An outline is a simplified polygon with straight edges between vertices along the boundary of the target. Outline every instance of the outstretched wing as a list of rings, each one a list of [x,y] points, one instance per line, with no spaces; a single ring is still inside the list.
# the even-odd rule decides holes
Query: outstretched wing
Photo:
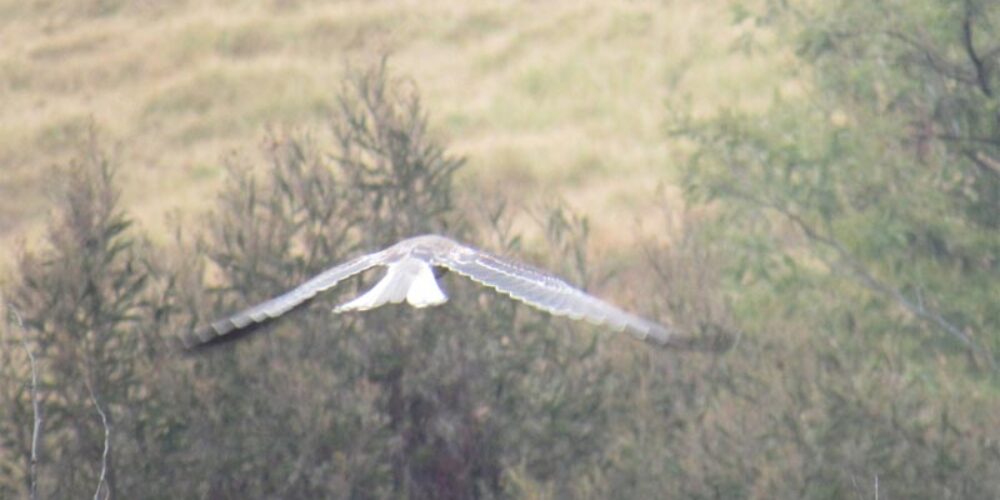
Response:
[[[194,333],[193,337],[182,339],[185,347],[190,348],[227,341],[239,337],[265,322],[278,317],[304,304],[319,293],[332,287],[341,281],[375,266],[386,264],[386,251],[364,255],[331,268],[325,271],[299,286],[281,295],[217,321]]]
[[[672,332],[664,326],[626,312],[611,304],[592,296],[545,272],[474,249],[456,243],[451,249],[433,253],[433,264],[444,267],[534,307],[555,315],[586,320],[595,324],[608,326],[617,331],[628,330],[639,338],[663,345],[672,344],[671,339]]]

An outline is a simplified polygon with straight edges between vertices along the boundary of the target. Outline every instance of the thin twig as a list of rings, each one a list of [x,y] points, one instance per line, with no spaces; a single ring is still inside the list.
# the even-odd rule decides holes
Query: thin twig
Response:
[[[859,500],[863,500],[863,496],[860,488],[857,482],[854,474],[851,474],[850,478],[855,491],[855,493]]]
[[[29,482],[29,498],[33,500],[37,499],[38,446],[41,436],[43,420],[41,414],[41,406],[38,397],[38,384],[36,360],[30,347],[22,318],[13,306],[8,304],[7,309],[15,321],[21,334],[21,341],[23,349],[28,356],[31,374],[31,393],[33,417],[33,426],[30,451]]]
[[[855,275],[869,288],[889,296],[916,316],[924,320],[935,324],[962,342],[966,347],[973,348],[977,347],[971,338],[957,327],[949,322],[939,314],[915,303],[905,296],[897,289],[875,278],[864,265],[836,240],[818,233],[799,216],[780,207],[771,206],[791,220],[812,240],[821,243],[834,250],[841,261],[848,266]]]
[[[1000,160],[994,159],[989,155],[978,150],[972,157],[983,169],[996,175],[1000,176]]]
[[[100,493],[105,487],[105,482],[107,470],[108,455],[110,446],[110,429],[106,415],[99,402],[88,378],[86,385],[89,392],[90,398],[94,405],[101,419],[104,430],[104,445],[102,455],[102,462],[99,480],[94,496],[94,500],[100,500]],[[108,498],[106,493],[105,498]]]
[[[889,297],[918,318],[939,328],[958,340],[971,351],[983,352],[992,369],[996,369],[996,362],[992,354],[979,345],[966,333],[943,317],[940,313],[926,308],[923,304],[918,304],[909,299],[898,289],[878,279],[834,237],[821,234],[800,216],[778,203],[756,198],[745,193],[736,194],[762,207],[772,209],[783,215],[795,225],[811,240],[832,249],[836,254],[838,259],[868,288]]]
[[[992,97],[993,93],[990,84],[988,70],[983,61],[978,54],[973,41],[972,24],[973,18],[975,14],[973,7],[970,1],[966,0],[965,5],[965,13],[962,22],[962,41],[967,55],[973,66],[977,82],[980,89],[987,97]]]

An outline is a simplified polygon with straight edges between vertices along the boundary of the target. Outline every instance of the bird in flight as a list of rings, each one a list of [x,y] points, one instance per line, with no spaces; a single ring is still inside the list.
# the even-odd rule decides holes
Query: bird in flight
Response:
[[[629,313],[591,295],[546,272],[484,252],[439,235],[425,235],[407,239],[378,252],[362,255],[325,271],[286,293],[215,322],[183,341],[188,348],[217,343],[240,337],[266,322],[277,318],[309,301],[319,293],[333,287],[345,279],[377,266],[387,267],[386,275],[367,292],[333,309],[335,313],[369,310],[387,303],[407,302],[415,308],[444,304],[448,298],[437,283],[434,268],[444,268],[553,315],[585,320],[617,331],[628,330],[637,337],[659,345],[684,345],[680,338],[674,339],[673,332],[665,326]]]

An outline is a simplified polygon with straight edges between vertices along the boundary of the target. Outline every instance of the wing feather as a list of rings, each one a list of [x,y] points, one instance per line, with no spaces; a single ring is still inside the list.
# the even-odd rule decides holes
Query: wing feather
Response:
[[[434,254],[434,264],[445,267],[472,280],[534,307],[555,315],[586,320],[594,324],[607,326],[617,331],[628,330],[637,337],[661,344],[669,343],[672,332],[664,326],[626,312],[613,305],[588,294],[558,278],[540,270],[456,243],[451,250]]]
[[[217,321],[195,333],[193,338],[184,339],[185,346],[189,348],[207,344],[213,344],[241,336],[258,325],[280,316],[304,304],[321,292],[331,288],[345,279],[378,265],[386,264],[386,251],[363,255],[329,269],[291,290],[283,294]]]
[[[227,341],[251,332],[261,325],[307,303],[319,293],[334,286],[343,280],[378,265],[388,265],[402,258],[412,258],[443,267],[531,306],[555,315],[584,320],[619,331],[628,330],[636,336],[663,345],[685,346],[687,341],[664,326],[624,311],[613,305],[588,294],[544,271],[465,246],[447,238],[435,235],[427,235],[406,240],[379,252],[361,256],[331,268],[288,292],[215,322],[183,339],[182,343],[188,348]]]

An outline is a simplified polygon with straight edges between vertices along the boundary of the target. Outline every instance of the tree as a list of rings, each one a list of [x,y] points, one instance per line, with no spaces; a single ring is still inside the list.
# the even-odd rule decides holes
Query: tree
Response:
[[[254,341],[219,348],[193,360],[197,396],[190,415],[201,484],[195,490],[214,499],[246,496],[463,498],[500,496],[509,488],[506,476],[512,467],[528,464],[533,478],[571,489],[573,478],[587,470],[587,459],[597,459],[608,430],[608,410],[600,405],[613,386],[601,376],[609,369],[595,336],[581,342],[537,314],[462,280],[455,280],[450,306],[417,311],[408,307],[386,307],[360,315],[332,315],[327,307],[313,307],[277,325]],[[261,182],[244,165],[232,165],[232,176],[202,247],[209,258],[209,274],[218,273],[206,295],[216,299],[205,320],[272,296],[358,251],[387,246],[405,237],[428,232],[446,232],[466,240],[492,238],[502,250],[520,241],[501,230],[502,211],[495,211],[480,234],[472,228],[476,214],[458,209],[452,196],[453,175],[461,163],[428,137],[426,120],[414,87],[390,77],[384,63],[349,76],[339,98],[330,151],[309,135],[274,136],[268,140],[266,180]],[[556,242],[569,242],[581,230],[563,216],[550,222]],[[366,274],[358,282],[343,284],[316,301],[332,305],[373,278]]]
[[[803,78],[814,74],[808,101],[780,98],[763,117],[737,113],[725,114],[710,124],[685,128],[702,145],[689,171],[687,185],[692,194],[727,201],[735,218],[745,214],[764,236],[772,235],[757,273],[831,272],[867,290],[844,290],[859,301],[840,313],[849,321],[858,321],[858,305],[880,308],[871,318],[887,322],[878,329],[922,331],[932,335],[910,343],[916,356],[928,343],[949,352],[961,347],[974,356],[976,365],[994,366],[1000,320],[995,283],[1000,275],[1000,230],[1000,171],[990,167],[1000,158],[1000,109],[995,92],[1000,42],[990,28],[1000,15],[993,3],[894,2],[875,4],[848,1],[809,9],[776,8],[767,19],[798,43]]]
[[[143,398],[144,356],[154,339],[145,327],[152,325],[146,312],[157,308],[149,300],[151,273],[137,240],[127,232],[131,221],[118,210],[118,194],[113,185],[113,167],[97,146],[96,134],[91,135],[78,160],[66,167],[61,204],[48,236],[49,248],[41,252],[24,254],[19,265],[20,277],[9,297],[12,309],[20,316],[28,348],[37,360],[39,398],[44,409],[44,430],[38,443],[33,443],[32,433],[21,432],[33,421],[24,417],[25,393],[11,397],[14,432],[4,435],[21,442],[3,445],[15,450],[42,449],[37,486],[42,497],[95,495],[101,498],[113,498],[126,491],[131,479],[119,477],[122,470],[131,471],[134,464],[122,456],[132,448],[136,438],[133,416]]]
[[[678,134],[695,142],[696,150],[684,173],[689,200],[712,216],[704,225],[719,249],[737,322],[746,333],[740,347],[743,361],[728,364],[713,405],[729,408],[730,416],[709,414],[715,428],[687,442],[716,466],[692,467],[720,495],[835,497],[881,493],[887,496],[946,498],[989,497],[997,495],[997,455],[996,353],[1000,347],[1000,311],[996,284],[1000,279],[997,178],[989,166],[1000,154],[995,89],[1000,41],[993,30],[1000,12],[993,2],[845,2],[790,5],[768,1],[755,19],[789,42],[798,58],[790,74],[804,90],[803,96],[776,95],[771,105],[759,112],[726,110],[708,119],[684,119],[676,123]]]

